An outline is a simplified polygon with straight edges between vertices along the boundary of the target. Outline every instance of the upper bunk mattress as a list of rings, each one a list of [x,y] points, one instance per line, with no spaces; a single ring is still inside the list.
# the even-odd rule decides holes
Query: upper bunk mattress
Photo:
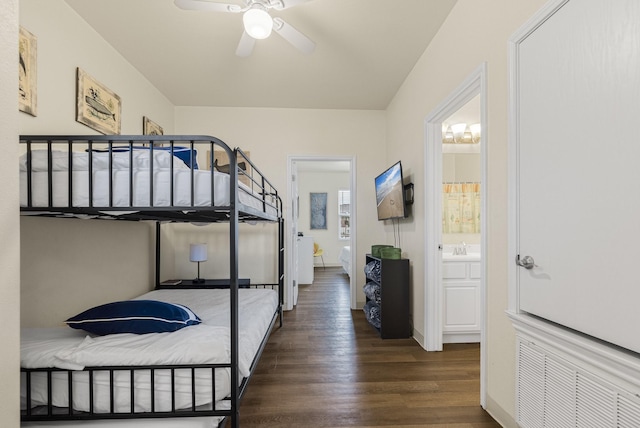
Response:
[[[180,159],[165,151],[154,151],[152,157],[149,150],[134,150],[131,156],[128,151],[111,153],[112,161],[109,165],[109,152],[92,152],[90,175],[89,157],[87,152],[72,152],[71,190],[69,180],[69,152],[52,151],[51,170],[50,174],[47,150],[33,150],[31,164],[31,206],[51,209],[57,207],[133,208],[138,207],[228,207],[230,203],[230,176],[222,172],[190,168]],[[261,195],[238,181],[238,203],[261,212],[265,211]],[[28,184],[26,154],[20,158],[20,202],[23,207],[28,206]],[[276,215],[276,209],[268,204],[265,209],[269,215]],[[51,204],[48,198],[51,191]],[[69,192],[72,196],[69,204]]]

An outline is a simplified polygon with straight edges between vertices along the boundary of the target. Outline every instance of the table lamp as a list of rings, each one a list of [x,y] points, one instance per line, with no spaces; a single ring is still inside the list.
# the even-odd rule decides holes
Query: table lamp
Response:
[[[190,262],[197,262],[198,266],[197,271],[197,278],[193,280],[193,283],[203,283],[206,281],[202,278],[200,278],[200,262],[207,261],[207,244],[202,243],[200,244],[190,244]]]

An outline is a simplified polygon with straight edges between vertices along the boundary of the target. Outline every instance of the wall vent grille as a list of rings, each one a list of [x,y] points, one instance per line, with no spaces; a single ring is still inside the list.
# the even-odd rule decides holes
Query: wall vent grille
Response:
[[[517,420],[522,428],[636,428],[640,427],[640,397],[634,395],[607,380],[602,379],[585,367],[580,367],[520,337],[518,341],[517,382]]]
[[[616,428],[636,428],[640,423],[640,407],[637,402],[637,396],[635,401],[634,401],[621,395],[618,397],[617,420]]]
[[[575,382],[575,372],[553,360],[545,359],[545,390],[544,395],[545,399],[544,406],[544,427],[555,428],[563,428],[570,427],[576,416],[576,397],[575,392],[572,386]]]
[[[518,397],[519,421],[523,427],[532,428],[543,428],[544,388],[544,354],[530,347],[521,342],[519,347],[518,374]]]

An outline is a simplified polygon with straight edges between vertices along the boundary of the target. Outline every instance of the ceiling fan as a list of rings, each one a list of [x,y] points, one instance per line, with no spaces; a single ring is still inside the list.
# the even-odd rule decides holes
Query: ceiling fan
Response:
[[[311,0],[243,0],[244,6],[227,3],[222,3],[205,0],[174,0],[175,5],[179,8],[186,10],[243,13],[244,30],[235,54],[243,58],[251,54],[257,39],[264,39],[270,36],[272,29],[304,54],[311,54],[315,49],[315,43],[295,28],[278,17],[272,17],[269,13],[270,9],[283,10]]]

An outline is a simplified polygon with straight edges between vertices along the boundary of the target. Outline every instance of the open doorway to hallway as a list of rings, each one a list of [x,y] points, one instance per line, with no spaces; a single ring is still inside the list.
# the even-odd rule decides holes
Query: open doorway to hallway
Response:
[[[292,309],[296,304],[301,284],[312,283],[315,267],[340,267],[350,275],[350,266],[354,265],[356,215],[355,158],[342,156],[325,156],[321,157],[305,156],[290,156],[288,160],[288,185],[289,225],[286,229],[286,241],[288,245],[287,264],[286,296],[285,309]],[[354,281],[350,279],[350,295],[349,304],[354,308],[356,304]],[[314,244],[321,252],[314,250]]]

